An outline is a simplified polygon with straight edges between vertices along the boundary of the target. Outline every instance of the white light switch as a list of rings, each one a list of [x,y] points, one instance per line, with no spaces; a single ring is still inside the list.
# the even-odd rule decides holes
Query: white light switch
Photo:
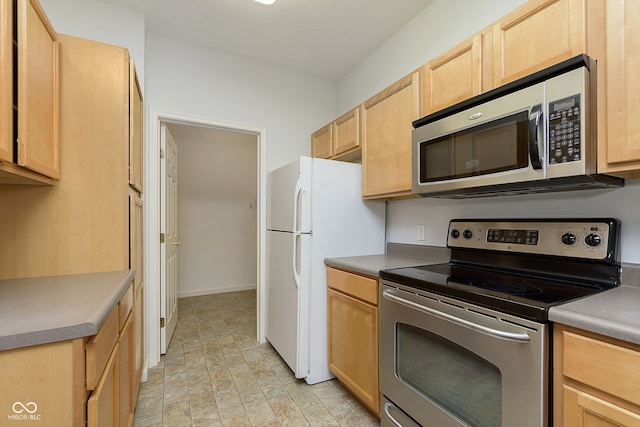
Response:
[[[416,236],[417,241],[425,241],[426,239],[426,225],[424,224],[418,224],[417,227],[417,238]]]

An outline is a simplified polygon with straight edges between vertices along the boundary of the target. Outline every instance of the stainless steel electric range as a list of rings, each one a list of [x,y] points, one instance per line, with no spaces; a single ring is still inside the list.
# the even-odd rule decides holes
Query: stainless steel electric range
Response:
[[[617,287],[620,280],[620,222],[612,218],[575,219],[451,220],[446,245],[452,250],[450,263],[380,271],[380,388],[382,396],[382,426],[550,426],[550,328],[548,313],[550,307]]]

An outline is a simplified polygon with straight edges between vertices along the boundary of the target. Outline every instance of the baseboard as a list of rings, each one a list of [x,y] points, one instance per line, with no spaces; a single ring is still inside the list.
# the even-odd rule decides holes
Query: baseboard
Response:
[[[221,288],[214,288],[204,289],[185,291],[178,291],[178,298],[181,298],[198,296],[230,292],[250,290],[256,289],[256,284],[250,284],[248,285],[240,285],[231,287]]]
[[[148,360],[145,358],[143,365],[143,367],[141,377],[141,382],[146,382],[148,377]]]

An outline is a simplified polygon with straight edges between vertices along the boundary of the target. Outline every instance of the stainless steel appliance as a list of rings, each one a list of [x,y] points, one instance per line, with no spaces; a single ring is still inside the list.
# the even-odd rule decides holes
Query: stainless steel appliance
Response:
[[[381,280],[379,305],[381,420],[382,426],[499,426],[540,427],[550,425],[550,375],[549,368],[551,338],[548,311],[552,306],[607,290],[619,285],[620,273],[619,246],[620,222],[613,218],[583,219],[452,220],[449,225],[447,244],[451,251],[450,263],[380,271]]]
[[[547,69],[413,122],[415,128],[412,135],[413,192],[428,197],[462,198],[576,189],[618,187],[624,184],[623,179],[597,174],[595,62],[586,56],[581,55]]]

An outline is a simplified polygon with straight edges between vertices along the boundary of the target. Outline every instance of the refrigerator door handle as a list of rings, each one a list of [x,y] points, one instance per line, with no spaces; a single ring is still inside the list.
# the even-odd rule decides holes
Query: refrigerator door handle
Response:
[[[298,232],[298,208],[299,210],[298,204],[299,196],[302,190],[302,176],[300,175],[296,183],[294,194],[294,201],[293,210],[294,208],[293,217],[293,231],[294,233]],[[294,246],[295,248],[295,243]]]
[[[292,233],[293,239],[293,248],[292,265],[292,269],[296,286],[300,289],[300,274],[297,268],[297,264],[298,242],[299,237],[300,233],[295,232]]]

